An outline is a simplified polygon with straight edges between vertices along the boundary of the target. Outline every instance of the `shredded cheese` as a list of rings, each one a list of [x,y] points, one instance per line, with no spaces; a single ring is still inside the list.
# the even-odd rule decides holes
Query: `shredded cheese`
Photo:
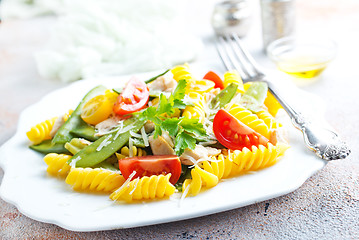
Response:
[[[81,156],[79,156],[73,159],[72,160],[70,164],[69,165],[74,168],[76,167],[76,165],[77,161],[81,160]]]
[[[127,187],[128,189],[129,185],[130,182],[137,172],[135,171],[133,171],[129,176],[127,180],[123,183],[121,187],[119,187],[116,191],[115,189],[114,194],[116,194],[121,191],[124,187]]]
[[[140,134],[130,131],[130,135],[136,138],[142,138],[144,137]]]
[[[111,135],[108,135],[101,143],[97,148],[96,151],[101,151],[102,148],[110,144],[112,142],[108,140],[111,138]]]
[[[144,126],[141,128],[141,133],[144,143],[144,144],[147,148],[149,146],[149,142],[147,134],[146,134]]]

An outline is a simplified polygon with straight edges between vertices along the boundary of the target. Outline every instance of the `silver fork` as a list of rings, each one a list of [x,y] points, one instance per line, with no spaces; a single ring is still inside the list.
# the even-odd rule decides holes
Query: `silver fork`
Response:
[[[293,109],[286,100],[281,97],[273,84],[262,71],[248,51],[244,48],[242,43],[237,34],[233,33],[222,35],[217,35],[217,50],[222,61],[227,70],[237,70],[242,78],[243,82],[263,81],[267,83],[269,90],[282,106],[288,114],[291,119],[294,126],[301,131],[302,131],[306,145],[320,157],[325,160],[334,160],[346,158],[351,152],[345,142],[341,140],[337,133],[327,128],[323,127],[323,124],[311,122],[301,113]]]

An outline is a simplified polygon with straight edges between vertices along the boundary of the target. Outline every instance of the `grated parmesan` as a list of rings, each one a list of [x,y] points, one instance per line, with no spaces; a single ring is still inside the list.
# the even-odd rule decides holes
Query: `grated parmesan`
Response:
[[[147,134],[146,134],[144,126],[141,128],[141,131],[142,137],[144,141],[144,144],[147,148],[149,146],[149,142]]]
[[[136,174],[138,172],[134,171],[133,171],[122,185],[123,186],[119,187],[116,191],[115,190],[113,194],[117,194],[119,192],[125,187],[129,188],[127,187],[129,187],[129,183]]]
[[[72,160],[70,164],[69,165],[74,168],[76,167],[76,165],[77,161],[81,160],[81,156],[79,156],[73,159]]]
[[[108,140],[111,138],[111,135],[108,135],[101,143],[97,148],[96,151],[101,151],[102,148],[105,147],[111,143],[112,142]]]

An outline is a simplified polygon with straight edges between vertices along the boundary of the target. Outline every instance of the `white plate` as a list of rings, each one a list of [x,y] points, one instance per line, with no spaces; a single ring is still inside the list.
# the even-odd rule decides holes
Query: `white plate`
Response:
[[[5,170],[0,190],[0,196],[6,201],[15,205],[23,214],[38,221],[55,224],[69,230],[78,231],[92,231],[136,227],[180,220],[207,215],[248,205],[286,194],[300,187],[306,179],[325,166],[325,161],[318,158],[304,146],[302,137],[300,132],[289,126],[289,138],[291,147],[286,153],[285,157],[274,166],[253,173],[222,181],[217,186],[194,197],[190,197],[181,202],[175,197],[168,200],[149,202],[138,204],[121,204],[115,203],[109,199],[109,195],[82,193],[75,192],[63,180],[51,177],[46,174],[46,164],[42,161],[43,155],[28,149],[29,143],[25,134],[32,126],[44,120],[64,113],[70,108],[74,109],[86,92],[100,83],[108,87],[118,87],[123,82],[128,80],[128,76],[98,80],[85,80],[74,83],[65,88],[53,92],[44,97],[41,101],[27,108],[20,116],[17,133],[0,148],[0,166]],[[281,86],[292,100],[301,99],[300,104],[313,112],[323,109],[319,100],[314,96],[300,91],[288,83],[282,82]],[[141,74],[141,78],[146,79],[154,74]],[[320,103],[317,107],[312,103]]]

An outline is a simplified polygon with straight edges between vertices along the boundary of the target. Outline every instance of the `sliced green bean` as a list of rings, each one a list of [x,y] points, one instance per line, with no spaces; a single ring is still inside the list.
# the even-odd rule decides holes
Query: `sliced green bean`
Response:
[[[238,85],[234,83],[232,83],[229,85],[224,89],[215,97],[212,100],[210,104],[210,107],[213,108],[223,108],[226,104],[230,102],[236,93],[238,88]]]
[[[67,121],[63,124],[57,132],[52,141],[54,143],[60,143],[64,144],[69,141],[76,136],[70,132],[73,130],[81,126],[88,125],[82,120],[81,116],[81,112],[83,107],[86,103],[87,101],[96,96],[104,92],[107,89],[103,86],[101,85],[94,88],[88,92],[78,105]]]
[[[31,145],[30,148],[36,151],[43,153],[69,153],[69,152],[64,146],[64,144],[60,143],[52,143],[52,141],[50,140],[46,140],[36,145]]]
[[[117,151],[128,142],[131,136],[130,131],[137,132],[141,129],[145,122],[144,120],[140,120],[134,118],[124,121],[124,127],[131,125],[132,127],[131,129],[119,134],[118,133],[121,129],[108,134],[102,137],[73,156],[69,161],[70,164],[74,159],[76,162],[76,167],[91,167],[95,165],[100,163],[105,160]]]
[[[65,143],[65,148],[74,155],[92,143],[84,139],[77,138],[73,138],[70,142]]]

